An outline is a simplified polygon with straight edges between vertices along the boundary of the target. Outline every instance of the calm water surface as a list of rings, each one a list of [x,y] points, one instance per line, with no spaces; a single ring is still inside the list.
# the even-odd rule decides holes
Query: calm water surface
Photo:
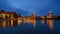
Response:
[[[0,34],[60,34],[60,20],[0,20]]]

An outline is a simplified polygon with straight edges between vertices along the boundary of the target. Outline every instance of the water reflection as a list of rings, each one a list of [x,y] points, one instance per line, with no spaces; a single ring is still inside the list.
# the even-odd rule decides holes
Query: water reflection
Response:
[[[45,24],[45,20],[41,20],[43,26]]]
[[[13,20],[11,20],[11,28],[13,25]]]
[[[6,27],[6,20],[2,21],[2,25],[1,23],[2,27]]]
[[[18,19],[18,22],[17,22],[19,26],[22,22],[22,20],[20,19]]]
[[[52,29],[54,28],[54,20],[41,20],[42,25],[44,25],[46,22],[46,26],[47,24],[51,30]]]
[[[37,20],[32,20],[28,19],[22,20],[23,19],[18,19],[16,20],[2,20],[2,22],[0,23],[2,27],[6,27],[9,26],[7,27],[11,26],[12,27],[16,25],[20,26],[23,20],[24,24],[30,23],[28,24],[33,24],[34,27],[38,26],[35,24],[37,24]],[[48,28],[52,29],[54,28],[54,20],[40,20],[43,26],[45,23],[50,27]]]
[[[54,27],[54,20],[46,20],[46,22],[50,28],[51,29],[55,28]]]
[[[29,20],[24,20],[24,23],[29,23],[33,24],[34,28],[36,25],[36,20],[32,20],[28,19]]]

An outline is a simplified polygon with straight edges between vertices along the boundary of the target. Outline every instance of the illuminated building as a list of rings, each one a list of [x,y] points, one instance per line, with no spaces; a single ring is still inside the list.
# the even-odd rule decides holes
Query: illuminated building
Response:
[[[36,19],[36,13],[34,12],[31,17],[31,19]]]
[[[0,18],[6,19],[5,18],[7,19],[8,18],[15,18],[17,16],[16,13],[17,12],[7,12],[3,10],[1,10],[0,13]]]
[[[45,16],[41,16],[42,19],[45,19],[47,17]]]
[[[47,18],[54,18],[53,12],[51,10],[46,17]]]

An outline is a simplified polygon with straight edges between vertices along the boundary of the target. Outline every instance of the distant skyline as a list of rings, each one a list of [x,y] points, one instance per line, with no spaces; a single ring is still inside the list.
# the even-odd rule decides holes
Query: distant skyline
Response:
[[[19,13],[24,16],[24,15],[27,16],[33,14],[35,11],[36,13],[36,14],[41,16],[46,15],[47,15],[49,11],[53,11],[54,15],[59,16],[60,16],[60,0],[0,0],[0,10],[3,10],[1,9],[8,11],[13,11],[17,13]]]

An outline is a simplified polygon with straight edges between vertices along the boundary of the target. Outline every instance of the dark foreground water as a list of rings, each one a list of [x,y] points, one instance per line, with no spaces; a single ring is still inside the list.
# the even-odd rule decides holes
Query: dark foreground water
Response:
[[[30,20],[26,21],[22,21],[20,20],[21,21],[14,20],[16,21],[10,20],[11,21],[6,20],[8,21],[4,20],[0,20],[0,34],[60,34],[60,20],[32,20],[28,21]]]

